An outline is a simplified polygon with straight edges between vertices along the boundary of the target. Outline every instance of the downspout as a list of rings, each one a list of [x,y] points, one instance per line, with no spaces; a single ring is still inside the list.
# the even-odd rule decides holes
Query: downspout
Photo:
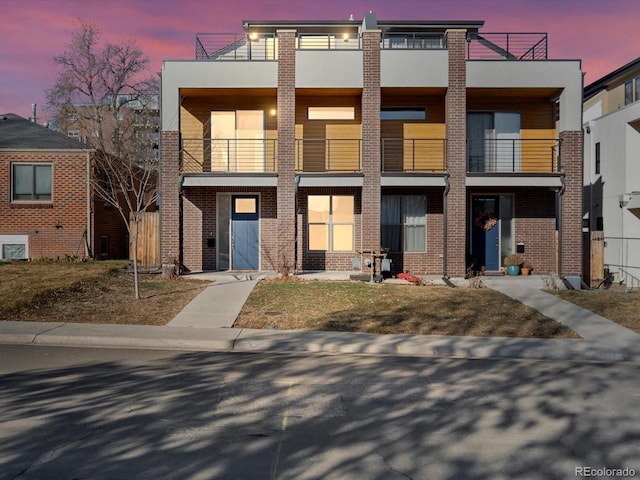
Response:
[[[85,257],[92,257],[93,249],[93,240],[92,217],[92,209],[91,178],[91,152],[89,149],[86,153],[86,193],[87,197],[86,200],[87,207],[86,211],[87,219],[85,246]]]
[[[561,183],[561,188],[557,192],[558,226],[558,274],[562,276],[562,213],[562,196],[564,195],[566,188],[565,179],[565,175],[563,172],[560,177]]]
[[[294,270],[293,272],[296,276],[298,272],[298,190],[300,182],[300,176],[296,174],[295,178],[294,199]]]
[[[443,277],[448,278],[447,261],[447,208],[447,202],[448,194],[450,190],[450,184],[449,180],[450,176],[447,172],[444,177],[445,182],[445,186],[443,194],[443,259]]]

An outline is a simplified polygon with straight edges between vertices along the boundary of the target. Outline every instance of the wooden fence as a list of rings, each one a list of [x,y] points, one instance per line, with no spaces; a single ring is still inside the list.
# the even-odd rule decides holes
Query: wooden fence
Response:
[[[138,226],[138,233],[137,258],[139,268],[154,268],[160,265],[159,217],[159,211],[153,212],[145,212]],[[129,258],[133,260],[133,235],[130,235]],[[130,219],[131,234],[133,232],[133,220]]]

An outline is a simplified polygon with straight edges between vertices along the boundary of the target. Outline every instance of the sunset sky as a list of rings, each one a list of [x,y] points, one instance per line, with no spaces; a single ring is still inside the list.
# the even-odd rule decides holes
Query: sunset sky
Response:
[[[382,20],[485,20],[484,32],[545,32],[549,34],[549,59],[581,59],[586,85],[640,56],[640,0],[108,0],[0,0],[1,12],[0,26],[0,113],[12,112],[27,118],[31,115],[31,103],[38,103],[39,121],[46,120],[44,91],[54,83],[56,71],[51,61],[52,56],[61,53],[70,38],[70,33],[79,18],[96,23],[107,40],[116,42],[133,38],[151,60],[151,72],[159,72],[163,59],[193,59],[195,34],[199,32],[240,33],[243,20],[347,20],[351,14],[358,20],[370,9]]]

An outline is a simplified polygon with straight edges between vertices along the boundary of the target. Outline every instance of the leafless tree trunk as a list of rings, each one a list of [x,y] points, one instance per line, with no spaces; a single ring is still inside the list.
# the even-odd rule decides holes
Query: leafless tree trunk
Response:
[[[81,139],[94,149],[91,183],[94,196],[117,210],[125,224],[133,245],[134,294],[136,299],[140,298],[137,254],[138,244],[138,227],[144,213],[155,204],[158,197],[157,183],[158,87],[157,79],[146,76],[149,62],[133,41],[117,44],[102,42],[100,32],[94,24],[81,21],[63,53],[54,57],[53,62],[61,68],[53,87],[47,91],[48,106],[65,134],[71,128],[80,132]]]

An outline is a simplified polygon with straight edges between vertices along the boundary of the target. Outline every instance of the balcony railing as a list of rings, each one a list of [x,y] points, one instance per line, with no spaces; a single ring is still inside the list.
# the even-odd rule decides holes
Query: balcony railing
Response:
[[[548,37],[546,33],[484,33],[480,34],[469,34],[467,38],[467,59],[472,60],[479,60],[486,59],[493,60],[497,59],[502,60],[546,60],[548,51]]]
[[[277,60],[277,40],[274,34],[257,34],[211,33],[198,33],[196,37],[195,58],[199,60],[219,60],[223,61],[260,60]]]
[[[418,32],[418,33],[384,33],[381,40],[381,48],[386,49],[442,49],[446,48],[445,36],[442,34],[427,34]]]
[[[277,140],[273,139],[182,139],[182,166],[183,172],[191,173],[208,172],[233,173],[269,173],[277,171]]]
[[[362,143],[361,139],[295,139],[295,170],[299,172],[357,172],[361,171],[362,150],[361,147]]]
[[[417,139],[395,138],[382,138],[381,143],[382,172],[444,172],[446,169],[446,139]]]
[[[298,34],[296,41],[296,48],[300,50],[358,50],[361,48],[360,37],[357,32],[346,32],[342,34],[328,33]]]
[[[560,157],[560,144],[558,139],[467,139],[468,172],[474,173],[557,173]]]

